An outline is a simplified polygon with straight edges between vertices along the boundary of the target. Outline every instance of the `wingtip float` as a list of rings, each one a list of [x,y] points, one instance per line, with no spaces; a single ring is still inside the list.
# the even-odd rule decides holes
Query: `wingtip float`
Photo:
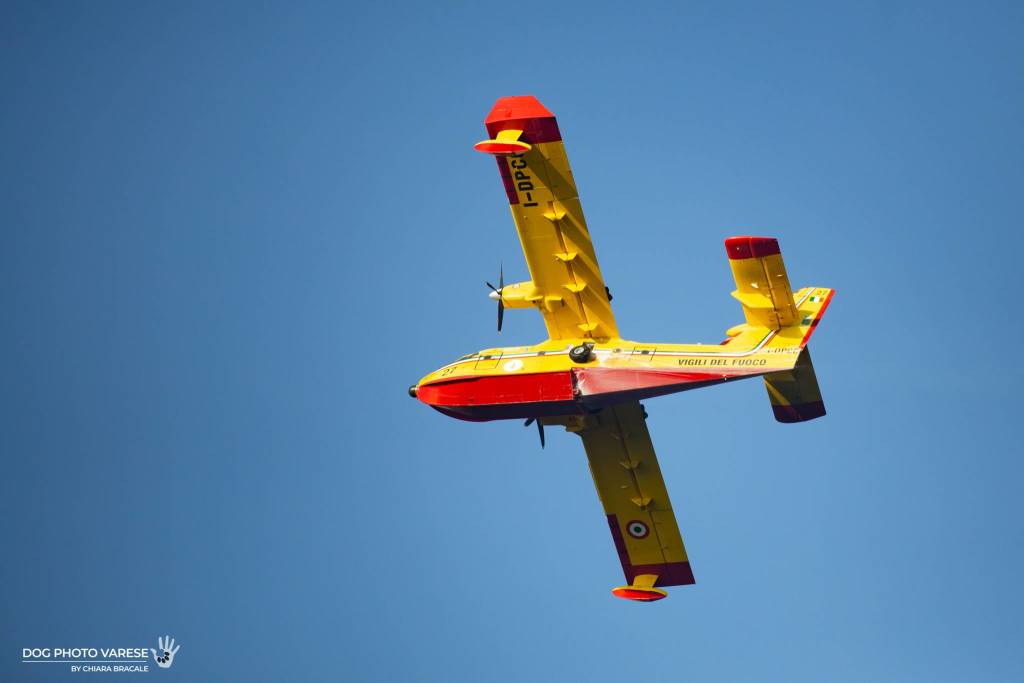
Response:
[[[503,156],[523,154],[531,149],[531,145],[519,139],[523,131],[511,129],[507,129],[499,132],[495,138],[478,142],[473,147],[478,151],[498,156]]]
[[[651,602],[663,599],[668,596],[667,591],[654,587],[659,576],[652,574],[635,576],[632,584],[625,586],[620,586],[612,589],[612,593],[615,597],[640,602]]]
[[[485,121],[488,137],[474,148],[495,157],[531,274],[528,281],[505,284],[502,268],[498,285],[488,295],[498,302],[499,332],[505,308],[533,308],[542,315],[549,337],[536,345],[485,349],[464,356],[429,374],[409,389],[409,394],[444,414],[464,420],[525,419],[528,426],[536,421],[543,442],[544,426],[560,425],[581,437],[627,583],[612,590],[613,596],[650,603],[668,596],[665,587],[691,584],[695,581],[647,427],[647,415],[640,400],[744,378],[762,377],[776,421],[783,423],[801,422],[824,416],[825,409],[807,345],[835,292],[818,286],[792,290],[777,238],[739,235],[725,240],[726,255],[737,287],[731,294],[741,305],[745,321],[729,329],[722,344],[651,343],[626,340],[620,334],[586,223],[555,116],[532,95],[498,99]]]

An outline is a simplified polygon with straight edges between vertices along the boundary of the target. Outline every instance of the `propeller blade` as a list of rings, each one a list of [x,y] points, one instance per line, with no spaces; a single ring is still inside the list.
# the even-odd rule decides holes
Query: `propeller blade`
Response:
[[[503,317],[505,307],[502,296],[502,292],[504,285],[503,268],[503,264],[499,261],[499,286],[496,287],[488,281],[484,281],[486,285],[492,292],[491,298],[496,299],[498,303],[498,320],[497,329],[499,333],[502,331]]]
[[[505,308],[502,296],[502,291],[504,286],[503,269],[503,264],[500,260],[499,265],[499,287],[497,291],[499,295],[498,302],[498,314],[497,330],[500,335],[502,330],[504,309]]]
[[[532,423],[536,422],[538,429],[540,439],[542,448],[542,450],[545,446],[545,436],[544,427],[542,423],[535,418],[530,418],[525,421],[524,426],[529,427]]]

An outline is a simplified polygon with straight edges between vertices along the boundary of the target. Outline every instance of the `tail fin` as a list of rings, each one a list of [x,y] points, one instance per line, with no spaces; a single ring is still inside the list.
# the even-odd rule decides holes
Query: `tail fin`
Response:
[[[775,238],[743,236],[728,238],[725,243],[737,289],[731,294],[742,303],[747,328],[765,328],[779,331],[778,337],[786,339],[801,349],[793,369],[764,375],[764,381],[776,420],[787,423],[807,421],[826,414],[819,387],[806,343],[831,299],[832,289],[800,289],[800,300],[795,300],[778,244]]]

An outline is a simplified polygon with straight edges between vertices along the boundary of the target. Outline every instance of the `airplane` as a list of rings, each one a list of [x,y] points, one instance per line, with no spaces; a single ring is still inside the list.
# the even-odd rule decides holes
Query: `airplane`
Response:
[[[645,603],[668,597],[664,587],[694,584],[695,580],[651,440],[641,400],[744,378],[762,376],[776,421],[796,424],[826,415],[807,343],[833,297],[833,289],[817,287],[791,288],[776,238],[740,235],[725,240],[726,255],[737,287],[732,293],[742,307],[745,321],[729,329],[721,344],[646,343],[622,338],[611,307],[612,296],[602,276],[555,116],[532,95],[499,98],[484,122],[489,138],[474,145],[478,151],[494,155],[532,279],[506,285],[501,267],[497,286],[487,283],[496,302],[499,334],[506,309],[535,309],[542,314],[549,338],[535,345],[486,349],[466,355],[429,374],[409,388],[409,394],[446,415],[471,422],[519,418],[537,426],[544,447],[544,427],[558,425],[580,436],[627,583],[611,589],[614,596]]]

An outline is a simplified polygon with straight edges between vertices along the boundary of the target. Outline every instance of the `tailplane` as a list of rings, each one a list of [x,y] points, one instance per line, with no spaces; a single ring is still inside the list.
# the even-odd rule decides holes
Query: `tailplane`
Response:
[[[824,416],[826,412],[811,359],[809,349],[804,348],[799,355],[796,365],[792,370],[766,374],[763,378],[776,420],[785,423],[803,422]]]
[[[826,412],[811,359],[807,343],[832,298],[833,290],[824,288],[804,288],[793,294],[777,240],[773,238],[743,236],[726,239],[725,244],[737,288],[732,294],[743,306],[746,323],[729,330],[730,336],[751,328],[777,330],[777,338],[789,340],[800,349],[793,369],[765,374],[764,381],[776,420],[786,423],[801,422],[824,416]]]

